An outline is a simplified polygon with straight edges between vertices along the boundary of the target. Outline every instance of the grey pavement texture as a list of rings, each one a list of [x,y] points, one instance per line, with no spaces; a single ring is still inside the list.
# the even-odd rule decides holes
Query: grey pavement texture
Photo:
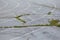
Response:
[[[26,25],[37,24],[47,24],[49,19],[59,19],[60,21],[60,0],[0,0],[0,27],[7,26],[20,26],[24,24],[23,23],[14,18],[13,17],[25,14],[32,14],[28,16],[22,16],[21,18],[25,20],[26,22],[27,23],[23,25]],[[60,28],[59,27],[51,26],[53,27],[49,26],[51,27],[47,26],[49,27],[44,26],[40,26],[38,27],[34,27],[20,28],[0,28],[0,40],[60,40]],[[49,13],[51,10],[52,14],[51,15],[47,15],[48,11]]]
[[[60,5],[60,0],[0,0],[0,26],[13,26],[23,25],[23,23],[18,21],[18,20],[14,18],[10,18],[8,17],[13,17],[23,14],[21,15],[26,14],[34,14],[36,15],[25,16],[20,17],[26,21],[26,24],[44,24],[48,23],[48,20],[53,18],[54,19],[60,19],[60,12],[59,7],[60,9],[59,3]],[[50,11],[54,11],[52,13],[52,15],[48,15],[46,14]],[[53,7],[57,6],[55,7],[59,9],[57,9],[53,8],[48,8],[50,7],[49,6]],[[48,7],[44,6],[47,5]],[[41,4],[41,5],[40,6],[40,4]],[[42,4],[43,4],[43,5],[42,6]],[[7,17],[7,18],[6,19],[6,17]],[[12,25],[12,24],[13,24],[14,25]]]
[[[33,27],[21,28],[9,28],[5,29],[4,27],[4,29],[0,29],[0,40],[60,40],[60,28],[54,26],[52,27],[44,27],[46,26],[42,27],[41,26],[39,27]]]

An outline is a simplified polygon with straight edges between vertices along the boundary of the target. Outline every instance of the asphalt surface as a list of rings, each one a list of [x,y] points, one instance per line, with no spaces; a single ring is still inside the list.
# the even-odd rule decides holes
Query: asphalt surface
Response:
[[[59,3],[60,5],[60,0],[0,0],[0,27],[9,26],[20,26],[24,24],[23,23],[12,17],[14,17],[19,15],[28,14],[32,14],[28,16],[22,16],[21,18],[25,20],[26,22],[27,23],[23,25],[26,25],[37,24],[47,24],[49,19],[59,19],[60,21],[60,7]],[[59,27],[51,26],[53,27],[49,26],[51,27],[47,26],[49,27],[44,26],[40,26],[38,27],[34,27],[20,28],[0,28],[0,40],[60,40],[60,28]],[[47,15],[49,11],[50,12],[51,11],[53,13],[51,15]]]
[[[60,4],[59,0],[0,0],[0,26],[16,26],[20,25],[18,26],[23,25],[23,23],[14,18],[10,18],[13,17],[20,15],[27,14],[32,14],[29,16],[22,16],[21,18],[25,20],[26,22],[26,24],[31,24],[29,25],[34,24],[47,24],[49,19],[60,19],[60,13],[59,6],[60,8],[59,4]],[[52,14],[51,15],[47,15],[48,13],[48,12],[52,11]],[[59,9],[52,8],[50,7],[55,7]],[[43,5],[42,6],[42,4],[43,4]]]
[[[33,27],[21,28],[11,28],[3,29],[1,30],[0,28],[0,40],[60,40],[60,28],[53,26],[54,27],[49,26],[51,27],[44,27],[46,26],[42,27],[41,26],[39,27]]]

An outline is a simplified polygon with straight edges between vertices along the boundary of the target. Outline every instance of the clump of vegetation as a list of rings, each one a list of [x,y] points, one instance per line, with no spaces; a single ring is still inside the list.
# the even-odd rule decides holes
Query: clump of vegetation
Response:
[[[11,28],[13,27],[9,27],[5,26],[6,27],[0,27],[1,28]]]
[[[60,21],[59,20],[55,20],[53,19],[49,21],[50,24],[48,25],[54,26],[58,26],[58,25]]]
[[[28,26],[14,26],[14,28],[19,28],[26,27],[30,27]]]
[[[51,26],[48,24],[43,24],[46,26]]]
[[[19,17],[15,17],[16,19],[24,23],[25,23],[27,22]]]
[[[49,26],[49,24],[34,24],[36,25],[31,25],[34,26]]]
[[[16,19],[24,23],[26,23],[26,21],[20,18],[20,17],[28,15],[31,15],[29,14],[23,14],[25,15],[20,15],[15,17]]]
[[[60,24],[58,24],[57,27],[60,27]]]
[[[51,12],[48,12],[48,15],[51,15]]]

